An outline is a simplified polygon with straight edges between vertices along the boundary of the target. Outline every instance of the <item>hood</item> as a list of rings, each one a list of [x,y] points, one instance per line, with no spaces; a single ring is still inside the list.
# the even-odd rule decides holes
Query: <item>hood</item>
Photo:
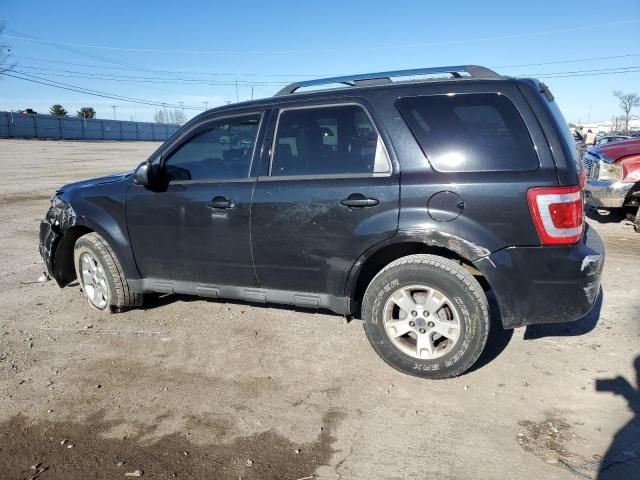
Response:
[[[622,141],[610,143],[600,147],[590,147],[589,151],[599,157],[604,161],[608,163],[612,163],[623,157],[634,154],[640,154],[640,139],[631,139]]]
[[[121,173],[108,176],[100,177],[67,184],[59,188],[56,192],[56,194],[60,194],[65,192],[69,190],[82,188],[89,187],[106,184],[118,182],[123,180],[127,178],[132,175],[133,171],[128,171],[130,172]]]

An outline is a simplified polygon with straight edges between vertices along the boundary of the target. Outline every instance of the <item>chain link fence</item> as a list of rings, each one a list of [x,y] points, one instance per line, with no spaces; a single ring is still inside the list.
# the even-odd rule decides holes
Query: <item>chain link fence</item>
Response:
[[[180,125],[98,119],[85,119],[74,117],[64,117],[36,114],[25,114],[14,112],[0,112],[0,138],[68,139],[73,140],[113,140],[136,141],[165,141],[179,129]]]

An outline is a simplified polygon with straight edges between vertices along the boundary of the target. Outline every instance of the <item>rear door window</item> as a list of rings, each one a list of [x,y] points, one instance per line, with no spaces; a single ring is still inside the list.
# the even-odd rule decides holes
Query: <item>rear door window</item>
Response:
[[[455,94],[399,98],[397,105],[404,119],[432,165],[436,170],[444,172],[520,171],[533,170],[539,167],[539,162],[529,133],[522,118],[511,101],[503,95],[497,94]]]
[[[382,141],[369,116],[359,105],[344,105],[324,106],[286,109],[281,112],[279,117],[271,167],[271,176],[363,175],[390,172],[390,163]]]

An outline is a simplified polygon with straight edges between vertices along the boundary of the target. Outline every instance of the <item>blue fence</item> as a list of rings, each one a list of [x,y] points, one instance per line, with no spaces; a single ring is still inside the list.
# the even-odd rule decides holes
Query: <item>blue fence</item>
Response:
[[[63,117],[35,114],[24,114],[13,112],[0,112],[0,138],[27,138],[50,139],[91,140],[158,141],[165,141],[179,129],[179,125],[96,119],[83,119],[75,117]]]

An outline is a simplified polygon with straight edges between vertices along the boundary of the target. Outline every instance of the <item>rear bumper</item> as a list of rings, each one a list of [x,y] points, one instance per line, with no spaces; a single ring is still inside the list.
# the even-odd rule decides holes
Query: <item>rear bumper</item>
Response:
[[[627,195],[634,184],[620,182],[614,183],[606,181],[592,180],[588,180],[585,190],[586,203],[596,208],[618,208],[623,207]]]
[[[597,232],[587,225],[583,238],[578,244],[566,246],[524,247],[512,247],[501,250],[481,259],[475,263],[485,276],[495,293],[504,327],[511,328],[532,324],[563,322],[578,320],[589,313],[594,307],[600,288],[600,279],[605,257],[604,246]]]

